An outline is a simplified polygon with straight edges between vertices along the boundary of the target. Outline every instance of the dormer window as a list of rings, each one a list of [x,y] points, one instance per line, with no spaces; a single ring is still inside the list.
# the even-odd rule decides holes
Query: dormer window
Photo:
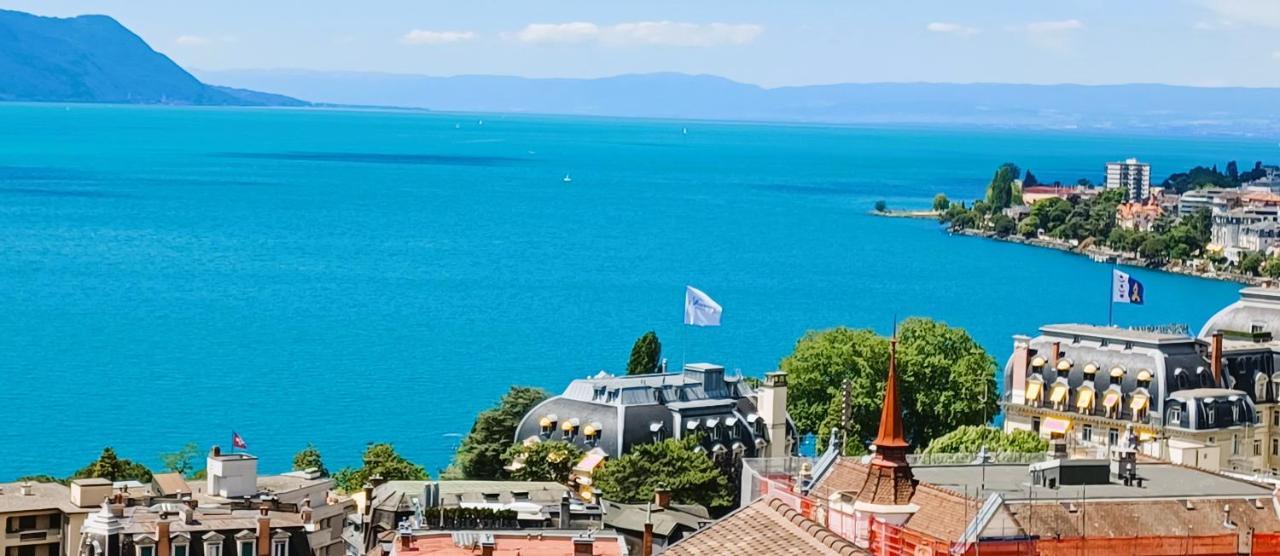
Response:
[[[1072,360],[1065,358],[1060,359],[1056,365],[1056,369],[1059,374],[1065,374],[1070,372],[1073,366]]]
[[[561,426],[563,436],[566,441],[572,441],[577,437],[579,430],[579,421],[576,417],[563,422]]]
[[[204,556],[222,556],[224,536],[215,532],[210,532],[201,537],[204,547]]]
[[[558,421],[558,417],[553,414],[548,414],[540,419],[541,436],[546,437],[550,437],[554,430]]]
[[[246,530],[241,532],[236,535],[237,547],[237,556],[256,556],[256,537],[254,533]]]
[[[136,556],[156,556],[156,540],[148,535],[135,535],[134,538],[135,552]]]
[[[1040,356],[1036,356],[1031,362],[1031,368],[1033,372],[1040,373],[1042,372],[1047,362],[1045,358]]]
[[[1114,366],[1110,371],[1110,384],[1117,385],[1121,384],[1125,375],[1125,369],[1121,366]]]
[[[288,532],[284,531],[277,531],[272,537],[272,547],[271,556],[288,556],[289,552],[289,544],[290,536]]]
[[[1179,426],[1181,419],[1181,407],[1175,405],[1168,408],[1167,421],[1166,425]]]
[[[1206,400],[1204,407],[1206,412],[1206,424],[1210,427],[1214,427],[1216,424],[1216,401],[1211,399],[1212,400]]]
[[[189,550],[190,537],[187,533],[183,532],[171,535],[171,541],[170,556],[188,556]]]
[[[1270,382],[1266,375],[1258,372],[1255,376],[1255,400],[1260,403],[1266,401],[1268,388]]]
[[[649,428],[652,440],[656,443],[663,441],[663,433],[662,435],[663,423],[660,421],[654,421],[650,423]]]

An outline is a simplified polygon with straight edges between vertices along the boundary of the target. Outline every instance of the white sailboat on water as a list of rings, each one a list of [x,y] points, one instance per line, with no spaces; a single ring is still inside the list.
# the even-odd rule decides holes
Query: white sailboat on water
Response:
[[[562,180],[565,183],[571,183],[572,179],[570,175],[566,173]]]

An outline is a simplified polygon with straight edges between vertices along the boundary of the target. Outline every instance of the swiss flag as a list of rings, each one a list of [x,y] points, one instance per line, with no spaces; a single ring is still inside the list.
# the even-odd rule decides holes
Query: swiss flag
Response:
[[[233,448],[238,449],[247,449],[247,445],[243,438],[237,433],[233,431],[233,438],[232,442]]]

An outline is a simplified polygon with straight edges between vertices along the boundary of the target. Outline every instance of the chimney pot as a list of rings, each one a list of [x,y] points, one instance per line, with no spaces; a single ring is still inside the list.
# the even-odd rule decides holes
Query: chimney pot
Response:
[[[654,490],[655,504],[659,507],[665,509],[670,507],[672,496],[672,492],[667,488],[663,487],[659,487]]]
[[[1223,346],[1223,336],[1222,332],[1216,332],[1212,335],[1211,352],[1211,370],[1215,382],[1215,386],[1222,386],[1222,368]]]
[[[220,447],[217,445],[212,445],[210,452],[210,457],[219,457],[221,454]]]
[[[496,548],[496,540],[492,537],[486,537],[480,542],[481,556],[494,556]]]

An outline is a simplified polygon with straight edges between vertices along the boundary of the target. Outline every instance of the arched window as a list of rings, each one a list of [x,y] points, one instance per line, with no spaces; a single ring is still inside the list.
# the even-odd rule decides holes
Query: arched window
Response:
[[[1188,371],[1184,368],[1179,367],[1175,369],[1174,374],[1175,388],[1178,390],[1186,389],[1190,387],[1190,381],[1188,375]]]
[[[1255,376],[1255,401],[1259,403],[1267,401],[1269,381],[1268,377],[1262,373],[1257,373]]]

